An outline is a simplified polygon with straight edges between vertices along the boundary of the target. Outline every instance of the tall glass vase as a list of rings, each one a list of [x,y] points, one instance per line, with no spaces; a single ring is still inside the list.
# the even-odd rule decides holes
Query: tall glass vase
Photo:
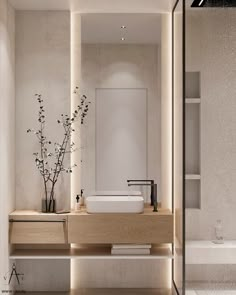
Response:
[[[42,199],[42,212],[45,213],[55,213],[56,211],[56,202],[54,192],[55,191],[51,192],[51,190],[47,190],[47,197],[46,197],[44,192],[44,197]]]

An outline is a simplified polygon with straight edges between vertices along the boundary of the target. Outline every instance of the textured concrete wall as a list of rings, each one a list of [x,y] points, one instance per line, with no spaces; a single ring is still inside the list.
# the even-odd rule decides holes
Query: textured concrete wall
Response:
[[[205,11],[187,12],[187,71],[200,71],[201,75],[201,91],[200,120],[201,124],[200,131],[201,201],[201,209],[187,210],[186,215],[186,233],[187,239],[196,240],[210,240],[214,239],[214,227],[217,219],[221,219],[223,223],[223,231],[225,239],[230,240],[236,240],[235,230],[236,192],[236,115],[236,77],[235,73],[236,63],[236,11],[233,9],[210,9]],[[186,270],[186,277],[187,281],[194,281],[203,282],[211,284],[211,289],[218,290],[220,287],[219,283],[235,283],[235,265],[187,265]],[[227,255],[227,249],[224,254]]]
[[[201,210],[187,210],[186,226],[188,239],[213,239],[214,235],[214,226],[217,219],[221,219],[223,223],[225,239],[236,239],[235,233],[236,187],[236,155],[235,151],[236,143],[236,86],[236,77],[235,73],[236,61],[236,11],[233,9],[211,9],[211,10],[192,12],[187,12],[187,71],[201,71],[201,129],[200,134],[201,148],[200,152],[201,156]]]

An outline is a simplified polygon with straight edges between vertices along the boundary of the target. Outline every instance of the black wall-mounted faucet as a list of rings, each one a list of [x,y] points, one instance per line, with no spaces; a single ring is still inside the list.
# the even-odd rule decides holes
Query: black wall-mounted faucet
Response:
[[[158,211],[157,208],[157,184],[154,183],[154,180],[127,180],[128,184],[128,186],[151,186],[151,194],[150,199],[151,197],[151,206],[154,206],[154,210],[152,211],[156,212]]]

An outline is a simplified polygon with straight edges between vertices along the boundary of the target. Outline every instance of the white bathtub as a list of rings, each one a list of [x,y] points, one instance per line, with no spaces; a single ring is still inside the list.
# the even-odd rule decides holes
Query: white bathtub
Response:
[[[108,195],[104,196],[90,196],[86,198],[86,208],[88,213],[143,213],[144,209],[144,198],[141,196],[127,196],[123,195],[119,196]]]

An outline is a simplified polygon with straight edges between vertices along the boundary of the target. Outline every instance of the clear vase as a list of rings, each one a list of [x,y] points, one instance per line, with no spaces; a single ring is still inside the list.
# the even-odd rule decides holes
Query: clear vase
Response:
[[[47,193],[47,199],[46,196],[42,199],[42,212],[45,213],[55,213],[56,211],[56,201],[54,195],[54,191],[51,195],[51,190],[48,190]]]

